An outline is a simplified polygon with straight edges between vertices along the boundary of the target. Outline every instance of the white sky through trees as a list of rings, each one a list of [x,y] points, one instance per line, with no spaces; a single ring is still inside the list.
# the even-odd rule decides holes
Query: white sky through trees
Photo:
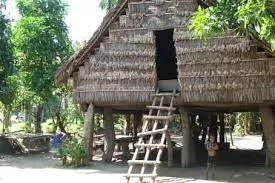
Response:
[[[99,26],[105,14],[100,8],[99,5],[100,0],[67,0],[67,1],[69,5],[68,10],[68,14],[65,21],[68,26],[69,30],[69,34],[70,38],[74,41],[82,42],[90,39],[94,32]],[[15,1],[16,0],[8,0],[7,9],[7,11],[9,15],[12,19],[17,19],[19,16],[16,8]]]

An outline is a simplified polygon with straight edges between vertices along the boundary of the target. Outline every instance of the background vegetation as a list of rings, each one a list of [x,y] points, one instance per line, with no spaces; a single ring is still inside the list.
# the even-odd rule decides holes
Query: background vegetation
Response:
[[[80,48],[79,45],[73,46],[72,42],[68,37],[68,28],[64,21],[64,18],[67,12],[67,4],[62,0],[16,0],[17,6],[21,17],[11,26],[12,22],[5,14],[6,0],[0,0],[0,87],[0,97],[1,125],[0,129],[2,132],[11,131],[22,129],[28,132],[40,132],[49,133],[56,129],[66,132],[76,133],[83,130],[83,115],[80,111],[78,106],[73,103],[72,96],[72,88],[57,86],[54,81],[54,75],[59,66],[63,64],[72,54],[76,50]],[[271,52],[275,49],[275,9],[274,0],[238,0],[234,1],[222,0],[217,0],[212,7],[200,7],[194,15],[189,27],[195,38],[206,38],[219,35],[225,32],[229,32],[249,37],[260,43],[263,47]],[[258,113],[234,113],[231,118],[235,131],[241,134],[246,134],[250,131],[254,131],[260,119]],[[117,132],[123,133],[126,119],[125,115],[116,115],[114,119]],[[102,0],[99,6],[103,9],[107,11],[116,4],[119,0]],[[96,133],[103,133],[102,114],[95,114]],[[176,132],[179,128],[177,121],[171,124],[171,130]],[[11,118],[16,119],[11,123]]]

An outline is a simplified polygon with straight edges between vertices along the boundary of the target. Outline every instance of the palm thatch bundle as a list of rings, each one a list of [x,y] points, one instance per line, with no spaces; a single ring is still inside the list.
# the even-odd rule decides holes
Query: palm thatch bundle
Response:
[[[99,28],[84,48],[80,51],[61,67],[56,76],[58,82],[63,82],[73,75],[74,85],[74,95],[77,103],[87,103],[91,102],[112,104],[123,103],[134,105],[138,103],[148,103],[152,100],[151,95],[157,88],[156,45],[154,31],[169,29],[174,29],[173,37],[175,44],[178,69],[178,78],[181,95],[179,105],[187,103],[224,102],[249,102],[253,103],[268,100],[274,100],[275,90],[275,60],[264,52],[258,52],[257,46],[245,37],[239,37],[228,34],[206,40],[198,40],[192,39],[191,33],[186,29],[186,25],[198,5],[196,1],[172,0],[173,1],[157,0],[142,1],[138,0],[120,0],[117,6],[110,11]]]
[[[250,40],[242,37],[231,37],[226,36],[205,40],[191,40],[189,39],[181,40],[176,43],[177,51],[179,78],[181,89],[182,102],[257,102],[265,100],[273,100],[275,95],[274,91],[275,78],[272,74],[272,70],[270,65],[274,60],[274,58],[269,58],[263,54],[258,54]]]

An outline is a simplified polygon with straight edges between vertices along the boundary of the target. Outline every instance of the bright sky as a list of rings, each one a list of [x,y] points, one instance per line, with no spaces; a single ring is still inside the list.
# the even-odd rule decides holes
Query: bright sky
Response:
[[[66,18],[66,22],[69,27],[69,31],[71,39],[74,40],[81,41],[90,39],[94,32],[99,26],[100,25],[105,14],[99,7],[99,1],[101,0],[68,0],[69,6],[70,6],[68,10],[68,15]]]
[[[68,10],[68,14],[66,17],[66,22],[69,28],[69,33],[70,37],[72,40],[81,42],[85,40],[89,40],[93,34],[99,26],[105,14],[99,7],[99,4],[100,0],[67,0],[67,1],[69,5]],[[18,15],[15,4],[15,0],[8,0],[8,10],[7,10],[11,16],[12,17],[16,19]]]

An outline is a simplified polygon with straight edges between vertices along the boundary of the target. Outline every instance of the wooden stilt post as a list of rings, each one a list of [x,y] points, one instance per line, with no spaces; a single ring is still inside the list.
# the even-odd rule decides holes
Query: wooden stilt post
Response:
[[[190,151],[191,142],[190,138],[191,134],[190,135],[191,128],[190,119],[189,121],[188,111],[184,108],[180,108],[179,111],[181,116],[182,132],[183,137],[182,138],[182,144],[181,159],[181,164],[182,168],[186,168],[190,167],[190,158],[191,160]]]
[[[103,122],[104,126],[105,134],[104,150],[103,161],[107,162],[111,162],[112,160],[113,155],[115,147],[115,135],[114,126],[112,110],[111,108],[104,108]]]
[[[88,163],[91,159],[92,161],[93,151],[93,142],[94,124],[94,106],[91,102],[88,107],[88,109],[85,114],[84,129],[84,147],[87,154],[86,163]]]
[[[224,113],[219,113],[219,117],[220,131],[220,140],[219,138],[220,142],[220,144],[223,148],[223,146],[225,142],[225,137],[224,139],[225,131],[225,126],[224,117]]]
[[[170,134],[168,131],[166,134],[166,139],[168,147],[168,161],[167,159],[168,163],[168,167],[172,167],[173,165],[173,147]]]
[[[260,108],[260,112],[262,120],[263,131],[265,139],[266,145],[266,157],[265,166],[270,168],[275,162],[275,123],[275,119],[270,106],[266,105],[261,105]]]

